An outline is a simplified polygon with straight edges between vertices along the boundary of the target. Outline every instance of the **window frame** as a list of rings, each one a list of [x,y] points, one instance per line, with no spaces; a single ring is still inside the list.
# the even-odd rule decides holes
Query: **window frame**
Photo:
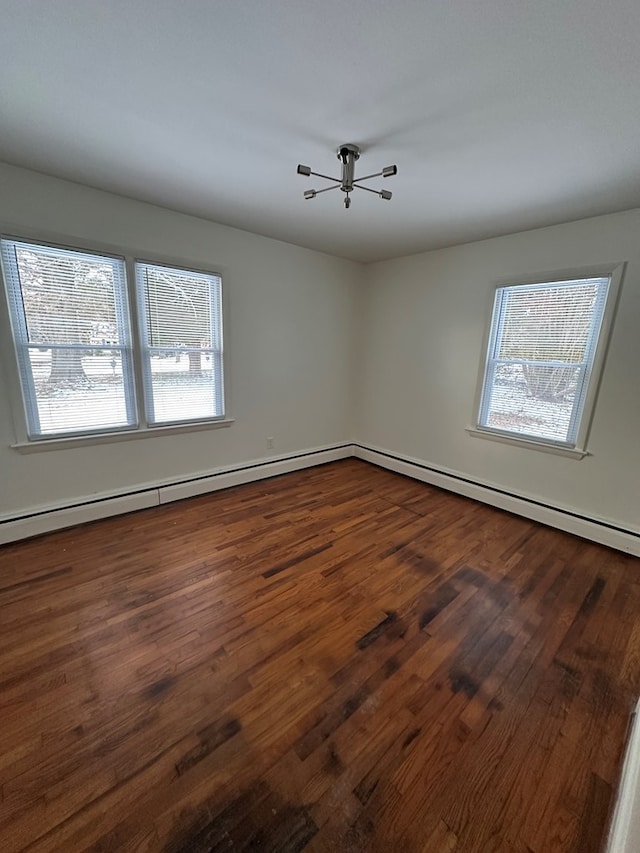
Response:
[[[4,367],[11,416],[14,428],[15,442],[11,447],[22,453],[27,453],[114,442],[177,433],[202,431],[232,426],[234,419],[230,415],[229,364],[228,350],[229,336],[229,301],[223,271],[194,266],[192,262],[179,257],[146,252],[142,261],[139,251],[130,247],[77,239],[0,223],[0,239],[28,243],[38,246],[118,259],[123,262],[126,308],[128,313],[132,370],[131,387],[136,424],[96,430],[81,430],[30,436],[27,409],[32,403],[25,395],[20,375],[18,341],[14,337],[9,291],[0,264],[0,359]],[[137,262],[167,267],[172,269],[214,276],[220,280],[221,296],[221,362],[223,415],[213,418],[202,418],[172,422],[152,423],[146,418],[142,358],[143,343],[141,336],[135,268]]]
[[[539,450],[578,459],[591,455],[587,449],[587,445],[595,412],[597,398],[603,375],[625,267],[625,262],[521,276],[514,276],[495,282],[491,290],[484,331],[474,402],[473,426],[466,427],[466,431],[472,436],[522,447]],[[599,334],[595,347],[591,373],[587,383],[581,415],[577,428],[575,442],[568,442],[513,432],[485,426],[481,423],[485,383],[490,373],[491,351],[495,342],[497,332],[493,323],[498,291],[507,287],[532,287],[592,278],[609,278],[609,287],[606,295]]]

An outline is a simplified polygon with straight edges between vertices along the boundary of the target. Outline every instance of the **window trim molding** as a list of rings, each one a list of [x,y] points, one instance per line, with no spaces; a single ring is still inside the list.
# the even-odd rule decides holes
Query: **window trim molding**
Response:
[[[28,242],[57,249],[107,256],[123,261],[126,278],[127,304],[131,326],[131,343],[133,351],[133,377],[135,385],[135,403],[138,419],[136,427],[128,426],[106,430],[85,430],[58,435],[30,436],[26,416],[26,402],[21,384],[7,291],[0,268],[0,359],[6,382],[15,440],[10,446],[21,453],[106,443],[166,434],[199,431],[232,425],[235,421],[230,412],[231,405],[229,344],[230,338],[229,301],[226,267],[219,265],[206,268],[184,258],[121,245],[20,226],[0,219],[0,236],[4,239]],[[221,284],[223,352],[222,368],[224,416],[215,418],[182,421],[168,424],[148,424],[144,411],[141,357],[136,354],[140,346],[135,270],[135,262],[145,262],[219,277]]]
[[[148,438],[152,436],[158,436],[210,430],[229,427],[236,422],[232,417],[209,421],[183,422],[173,424],[155,426],[144,429],[140,428],[133,430],[127,428],[105,432],[84,433],[71,436],[66,435],[58,438],[47,438],[14,443],[10,447],[22,454],[28,454],[51,450],[58,450],[86,446],[111,443]]]
[[[589,451],[577,446],[557,444],[550,442],[538,441],[526,435],[520,436],[496,430],[490,430],[479,427],[466,426],[465,430],[471,437],[485,439],[514,446],[521,446],[578,460],[591,455]]]
[[[473,403],[472,425],[464,428],[471,437],[483,438],[520,447],[554,453],[579,460],[591,455],[587,448],[596,407],[596,403],[606,365],[606,360],[612,336],[612,330],[619,303],[622,282],[627,261],[617,261],[611,263],[501,277],[495,280],[490,290],[487,308],[485,312],[485,323],[477,375],[476,390]],[[600,333],[594,356],[591,376],[585,397],[581,420],[574,444],[558,442],[510,432],[485,427],[480,424],[481,405],[488,359],[489,346],[492,338],[493,314],[497,290],[506,287],[533,285],[602,277],[610,277],[609,290],[605,304]]]

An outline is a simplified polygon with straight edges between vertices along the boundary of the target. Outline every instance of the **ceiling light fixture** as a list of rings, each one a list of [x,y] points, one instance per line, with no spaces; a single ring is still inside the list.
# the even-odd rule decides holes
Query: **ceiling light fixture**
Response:
[[[309,166],[298,164],[297,173],[306,176],[313,175],[336,183],[334,185],[320,190],[311,189],[304,192],[304,199],[313,199],[319,194],[338,188],[345,192],[344,205],[347,210],[351,205],[350,193],[355,189],[361,189],[375,194],[388,201],[392,198],[392,192],[385,190],[375,190],[357,183],[354,175],[355,163],[360,158],[360,148],[354,144],[343,144],[337,150],[337,156],[342,164],[342,178],[336,178],[313,172]],[[377,173],[358,178],[357,181],[362,181],[381,176],[386,178],[397,174],[397,165],[386,167]]]

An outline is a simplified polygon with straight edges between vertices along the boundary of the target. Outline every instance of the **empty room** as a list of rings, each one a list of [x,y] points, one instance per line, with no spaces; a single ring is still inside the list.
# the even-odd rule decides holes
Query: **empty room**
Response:
[[[202,0],[0,0],[0,852],[7,853],[270,851],[274,853],[639,853],[640,839],[640,392],[640,7],[636,0],[471,3]]]

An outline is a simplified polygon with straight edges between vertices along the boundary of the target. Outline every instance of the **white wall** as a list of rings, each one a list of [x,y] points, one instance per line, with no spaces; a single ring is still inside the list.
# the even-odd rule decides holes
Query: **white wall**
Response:
[[[227,377],[231,393],[230,415],[237,421],[229,428],[20,455],[11,445],[16,439],[6,386],[8,364],[0,373],[0,518],[23,514],[31,509],[107,492],[116,492],[164,479],[178,478],[236,463],[352,440],[353,327],[363,272],[361,265],[0,163],[0,222],[6,232],[20,235],[39,234],[73,246],[75,241],[130,250],[139,256],[158,255],[222,273],[230,320],[226,334]],[[266,452],[266,436],[275,437],[275,451]]]
[[[372,265],[367,270],[368,285],[363,294],[364,352],[359,365],[361,394],[356,431],[358,441],[413,458],[545,503],[619,525],[635,532],[640,532],[640,211],[636,210],[499,238]],[[588,446],[593,455],[581,461],[468,436],[464,428],[475,423],[474,406],[483,341],[495,285],[522,276],[622,261],[628,262]]]
[[[640,211],[617,214],[394,260],[367,267],[39,174],[0,164],[0,223],[10,234],[38,234],[74,245],[73,241],[166,257],[222,273],[230,310],[226,352],[233,427],[23,455],[10,447],[16,439],[6,386],[7,365],[0,372],[0,519],[26,514],[29,510],[198,474],[220,467],[354,440],[489,484],[634,531],[640,531]],[[493,289],[498,281],[626,260],[627,264],[619,306],[588,447],[593,455],[581,461],[469,437],[464,428],[473,423],[478,370]],[[266,436],[275,436],[275,451],[266,451]]]

